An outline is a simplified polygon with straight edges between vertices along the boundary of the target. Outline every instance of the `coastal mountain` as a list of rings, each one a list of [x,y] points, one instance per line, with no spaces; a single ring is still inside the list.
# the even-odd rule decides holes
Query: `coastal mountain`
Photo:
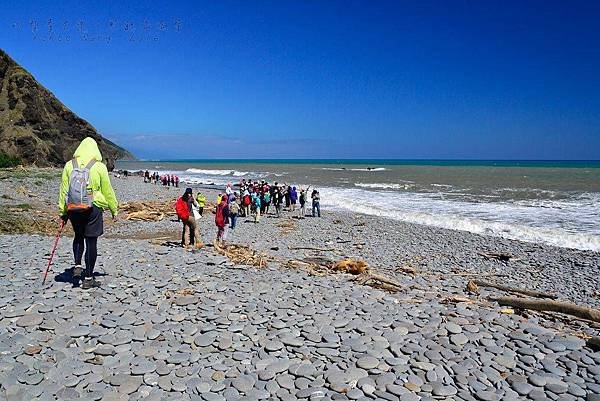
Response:
[[[0,49],[0,152],[12,157],[18,158],[25,164],[40,166],[62,166],[71,156],[81,140],[89,136],[96,140],[108,169],[112,170],[116,159],[133,159],[133,154],[101,136],[90,123],[79,117],[58,100],[52,93],[36,81],[34,77],[11,58],[7,53]]]

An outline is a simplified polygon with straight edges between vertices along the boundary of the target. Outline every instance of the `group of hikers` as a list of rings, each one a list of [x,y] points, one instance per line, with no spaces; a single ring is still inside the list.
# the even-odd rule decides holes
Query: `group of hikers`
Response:
[[[75,151],[72,159],[64,164],[58,198],[58,208],[61,221],[60,234],[67,221],[71,221],[74,233],[72,248],[74,260],[74,266],[72,270],[74,284],[78,284],[81,279],[81,289],[90,289],[101,285],[94,277],[94,270],[97,258],[97,240],[103,233],[103,212],[108,209],[115,221],[118,213],[118,202],[110,181],[109,174],[97,144],[93,138],[87,137],[79,145]],[[284,206],[298,218],[305,218],[309,190],[287,185],[279,185],[276,181],[273,186],[264,181],[251,181],[241,180],[238,192],[231,183],[227,185],[224,192],[218,195],[215,210],[215,223],[217,227],[217,241],[224,242],[226,235],[226,228],[235,229],[238,216],[247,217],[254,216],[254,222],[259,223],[261,214],[268,214],[272,205],[275,215],[279,217]],[[176,201],[175,208],[178,218],[183,222],[182,239],[182,246],[191,245],[202,246],[197,221],[201,217],[207,204],[205,194],[199,193],[194,197],[192,188],[186,188],[185,193]],[[146,171],[143,181],[178,186],[179,178],[173,175],[160,175],[156,172],[152,174]],[[320,193],[314,189],[310,195],[312,206],[312,217],[321,216],[320,205]],[[81,266],[84,261],[85,269]]]
[[[271,213],[280,218],[283,208],[291,212],[293,217],[301,219],[305,218],[310,186],[305,189],[287,185],[280,185],[276,182],[272,185],[265,181],[251,181],[241,180],[238,192],[231,183],[227,184],[223,193],[218,194],[215,205],[215,224],[217,228],[216,240],[221,243],[225,241],[227,228],[234,230],[237,224],[238,217],[253,217],[254,223],[259,223],[261,215],[270,214],[271,206],[275,209]],[[186,188],[184,194],[176,201],[175,209],[179,220],[183,223],[181,243],[183,247],[190,245],[203,246],[198,230],[197,220],[202,216],[206,201],[205,195],[201,192],[194,198],[192,188]],[[310,194],[312,207],[311,211],[312,217],[321,217],[320,202],[320,193],[315,189]]]
[[[150,173],[147,169],[143,174],[144,179],[144,183],[152,183],[157,184],[162,183],[163,186],[168,186],[179,187],[179,176],[172,174],[167,174],[161,175],[157,172]]]

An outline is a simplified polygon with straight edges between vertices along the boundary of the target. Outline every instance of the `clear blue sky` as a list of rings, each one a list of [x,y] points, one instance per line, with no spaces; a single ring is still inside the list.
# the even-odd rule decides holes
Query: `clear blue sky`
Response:
[[[0,13],[0,46],[76,113],[90,122],[104,135],[144,158],[249,158],[334,157],[525,159],[600,159],[600,2],[556,1],[414,1],[217,1],[113,2],[54,0],[50,1],[4,1]],[[50,40],[48,20],[53,19]]]

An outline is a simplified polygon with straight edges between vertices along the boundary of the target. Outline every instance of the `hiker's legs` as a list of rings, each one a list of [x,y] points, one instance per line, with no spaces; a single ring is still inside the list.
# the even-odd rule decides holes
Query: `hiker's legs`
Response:
[[[261,214],[260,208],[257,208],[256,214],[255,217],[255,222],[260,222],[260,218]]]
[[[190,241],[189,244],[192,245],[195,243],[196,223],[194,217],[190,215],[188,219],[189,231],[190,231],[189,236]]]
[[[183,222],[182,227],[182,236],[181,243],[182,247],[185,247],[186,245],[186,232],[187,224],[184,220]]]
[[[230,219],[231,223],[230,227],[231,229],[235,229],[236,224],[237,220],[237,214],[232,214],[231,216],[230,214]]]
[[[195,232],[194,230],[195,238],[195,245],[199,247],[204,245],[201,238],[199,225],[198,222],[195,222]]]
[[[316,210],[316,204],[314,201],[312,204],[312,217],[315,217],[316,213],[314,212],[316,212],[315,208]]]
[[[318,212],[318,217],[321,217],[320,206],[320,202],[317,202],[316,204],[317,214]]]
[[[75,235],[74,239],[73,240],[73,249],[74,261],[75,265],[81,265],[82,261],[82,258],[84,250],[84,236],[82,235]]]
[[[85,272],[85,277],[89,278],[93,278],[93,273],[95,265],[97,258],[97,237],[85,237],[85,263],[86,267]]]

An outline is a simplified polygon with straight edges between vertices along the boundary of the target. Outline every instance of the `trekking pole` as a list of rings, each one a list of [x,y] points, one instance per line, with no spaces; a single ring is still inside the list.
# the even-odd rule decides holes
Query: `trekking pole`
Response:
[[[44,285],[51,265],[57,246],[65,224],[65,220],[60,219],[62,220],[60,224],[59,229],[56,235],[54,245],[52,249],[49,261],[44,274],[42,285]]]

